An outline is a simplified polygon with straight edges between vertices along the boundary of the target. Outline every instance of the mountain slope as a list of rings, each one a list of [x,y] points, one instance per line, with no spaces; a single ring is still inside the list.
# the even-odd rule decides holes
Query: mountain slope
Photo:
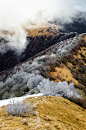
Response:
[[[84,39],[81,38],[85,36],[85,34],[82,34],[66,40],[59,42],[56,44],[52,46],[24,62],[14,67],[14,69],[7,71],[3,72],[0,76],[0,99],[4,99],[12,97],[18,97],[26,94],[26,93],[30,94],[42,92],[44,95],[62,96],[73,101],[74,102],[78,104],[84,108],[86,108],[86,97],[85,76],[85,72],[83,71],[81,77],[79,76],[79,80],[80,80],[78,85],[74,82],[77,77],[75,78],[76,77],[72,78],[75,80],[67,80],[67,83],[65,80],[68,78],[63,78],[60,83],[54,82],[55,81],[55,77],[52,77],[54,76],[50,74],[51,70],[53,72],[55,71],[55,67],[63,66],[63,64],[66,65],[65,62],[67,63],[67,60],[69,60],[73,62],[73,65],[76,65],[74,61],[72,60],[73,54],[74,53],[75,55],[76,51],[73,50],[77,50],[78,51],[80,47],[84,47],[86,45]],[[75,69],[72,71],[76,73],[76,69]],[[69,36],[69,34],[65,34],[65,36]],[[85,68],[85,64],[83,64],[84,69]],[[73,33],[70,33],[70,35],[73,35]],[[78,75],[80,75],[81,71],[80,73],[78,69],[79,74]],[[81,85],[80,82],[83,81],[83,82]],[[63,77],[59,76],[60,79]],[[84,78],[82,78],[83,75]],[[63,68],[62,71],[64,70]],[[71,79],[72,75],[70,78]],[[79,88],[79,92],[78,90]]]
[[[83,43],[80,42],[77,46],[73,48],[67,56],[64,56],[60,58],[62,59],[58,60],[59,64],[57,62],[57,67],[55,67],[55,72],[51,72],[51,76],[55,79],[56,83],[57,81],[61,81],[66,80],[68,82],[72,82],[72,81],[74,82],[76,86],[81,85],[84,89],[86,85],[86,70],[85,72],[86,66],[86,34],[83,38],[85,41],[81,42]]]
[[[25,61],[29,58],[30,58],[34,56],[40,52],[57,43],[58,42],[74,37],[77,34],[75,33],[67,33],[67,31],[62,29],[59,27],[52,24],[49,24],[49,23],[44,27],[43,27],[27,30],[28,32],[28,34],[26,38],[27,40],[27,45],[25,49],[24,49],[22,53],[18,54],[15,49],[9,47],[9,41],[8,41],[1,37],[0,40],[0,49],[1,51],[5,49],[5,52],[3,53],[0,52],[0,72],[11,68],[20,63],[20,62],[24,62]]]
[[[29,98],[24,101],[26,102],[30,102],[31,104],[36,106],[36,112],[37,112],[36,116],[23,117],[9,116],[7,112],[5,110],[3,106],[0,110],[0,126],[1,130],[12,130],[16,129],[22,130],[26,129],[27,130],[45,130],[43,129],[52,130],[59,130],[57,129],[64,130],[86,130],[86,110],[81,108],[81,107],[69,101],[68,100],[61,97],[53,96],[55,97],[50,96],[48,97],[41,96],[43,97]],[[24,123],[23,119],[26,119],[26,123]]]

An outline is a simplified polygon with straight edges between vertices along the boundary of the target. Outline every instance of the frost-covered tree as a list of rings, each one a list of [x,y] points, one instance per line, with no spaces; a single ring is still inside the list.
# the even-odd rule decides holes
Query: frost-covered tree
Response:
[[[74,87],[74,84],[72,83],[68,85],[69,84],[65,81],[61,82],[56,83],[58,82],[51,81],[48,79],[43,79],[42,82],[40,82],[38,86],[37,85],[38,90],[44,94],[45,95],[59,96],[68,97],[66,98],[74,97],[81,98],[81,97],[77,92]]]

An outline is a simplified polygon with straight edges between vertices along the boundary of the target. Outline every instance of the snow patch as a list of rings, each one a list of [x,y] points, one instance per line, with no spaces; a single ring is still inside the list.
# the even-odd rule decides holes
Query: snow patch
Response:
[[[5,106],[11,103],[10,101],[13,100],[18,101],[22,101],[26,99],[26,98],[35,97],[36,98],[38,96],[43,96],[43,94],[41,93],[37,94],[29,95],[25,95],[21,97],[9,98],[11,99],[0,100],[0,107]]]

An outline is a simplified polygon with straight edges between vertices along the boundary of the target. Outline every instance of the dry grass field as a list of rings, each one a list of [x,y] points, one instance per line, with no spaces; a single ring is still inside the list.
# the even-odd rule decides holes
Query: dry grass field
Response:
[[[44,96],[40,97],[34,97],[26,99],[25,102],[30,102],[31,104],[36,106],[36,114],[34,117],[33,115],[28,117],[23,117],[9,116],[7,112],[5,110],[5,106],[0,109],[0,129],[3,130],[86,130],[86,110],[77,105],[70,101],[61,97],[49,96],[45,97]],[[26,120],[26,122],[23,121]]]

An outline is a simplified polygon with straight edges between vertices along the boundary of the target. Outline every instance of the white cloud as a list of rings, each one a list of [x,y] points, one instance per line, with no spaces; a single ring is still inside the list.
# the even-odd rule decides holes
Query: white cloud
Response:
[[[51,0],[0,0],[0,36],[2,36],[1,33],[3,31],[9,31],[9,37],[7,34],[3,36],[3,37],[7,38],[8,36],[10,42],[9,44],[13,49],[15,48],[20,50],[21,52],[23,48],[24,50],[26,46],[26,37],[27,33],[23,30],[26,29],[37,26],[41,25],[45,22],[41,20],[49,21],[47,20],[52,20],[55,18],[59,18],[63,21],[69,22],[71,21],[70,17],[76,12],[76,10],[86,11],[86,6],[85,8],[86,2],[86,0]],[[32,26],[31,23],[35,23],[35,26]],[[10,34],[14,34],[15,35],[10,35]]]
[[[39,19],[36,19],[38,15],[39,16],[42,18],[45,18],[46,20],[53,19],[54,16],[63,17],[61,16],[69,17],[74,13],[76,9],[78,9],[83,8],[84,11],[83,5],[84,7],[86,3],[86,1],[84,0],[69,0],[71,1],[67,0],[63,0],[65,1],[61,0],[60,1],[58,0],[52,0],[54,1],[50,0],[0,0],[0,29],[4,29],[3,28],[7,29],[14,27],[14,25],[17,26],[21,24],[25,24],[28,20],[31,20],[36,22],[38,20],[39,22]],[[80,7],[80,8],[76,8],[79,7]]]

